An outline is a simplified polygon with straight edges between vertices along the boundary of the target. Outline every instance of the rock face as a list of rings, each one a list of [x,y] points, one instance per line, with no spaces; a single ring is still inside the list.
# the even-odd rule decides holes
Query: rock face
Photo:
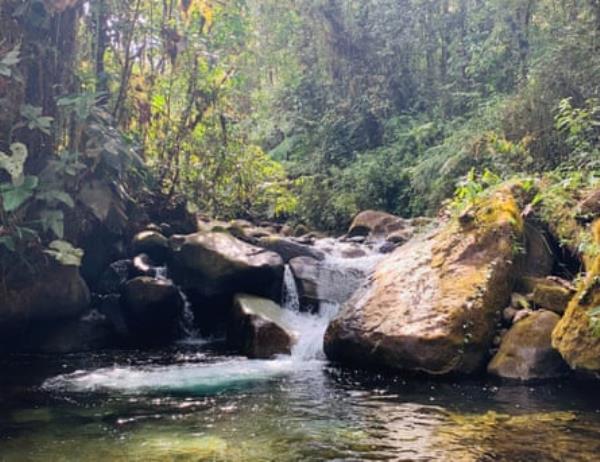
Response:
[[[177,322],[184,306],[184,301],[176,287],[167,281],[159,280],[149,277],[138,277],[127,282],[122,289],[121,304],[126,323],[130,332],[142,343],[157,344],[171,340],[176,332]]]
[[[347,363],[403,370],[421,371],[432,374],[469,373],[480,368],[493,339],[495,325],[502,309],[510,298],[513,275],[513,242],[522,233],[522,223],[517,203],[510,192],[501,191],[477,207],[473,223],[462,229],[454,221],[443,229],[414,239],[386,257],[378,266],[367,284],[358,290],[328,327],[325,338],[325,352],[330,359]]]
[[[279,354],[290,354],[294,340],[291,331],[284,324],[282,308],[270,300],[254,296],[241,294],[235,296],[232,320],[227,335],[229,343],[246,355],[251,358],[267,359]]]
[[[21,281],[21,284],[10,289],[4,294],[0,294],[0,326],[8,328],[24,326],[29,323],[70,318],[75,318],[83,314],[90,304],[90,292],[77,267],[69,266],[52,265],[43,269],[36,275]]]
[[[594,312],[600,304],[600,257],[597,257],[588,269],[587,276],[581,283],[578,291],[572,299],[563,317],[556,327],[552,335],[552,344],[561,354],[571,368],[594,373],[600,372],[600,319]]]
[[[499,350],[492,360],[488,367],[488,373],[503,378],[526,381],[558,378],[568,373],[568,367],[558,352],[551,347],[551,333],[561,318],[556,314],[545,310],[541,310],[533,313],[513,326],[504,337]]]

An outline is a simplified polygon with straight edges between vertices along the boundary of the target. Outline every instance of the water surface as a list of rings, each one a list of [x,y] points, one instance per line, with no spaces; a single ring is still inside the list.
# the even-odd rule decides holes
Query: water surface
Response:
[[[58,357],[13,356],[0,361],[0,461],[9,461],[297,461],[596,461],[600,452],[600,400],[592,388],[571,384],[537,386],[505,386],[477,381],[457,383],[412,379],[339,369],[320,360],[277,359],[270,361],[253,361],[215,351],[212,345],[182,345],[154,352],[124,352]]]

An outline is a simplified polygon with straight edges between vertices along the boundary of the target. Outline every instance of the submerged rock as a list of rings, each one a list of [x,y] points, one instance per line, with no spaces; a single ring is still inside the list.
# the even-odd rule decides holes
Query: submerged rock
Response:
[[[488,366],[488,373],[503,378],[525,381],[559,378],[568,372],[568,367],[558,352],[551,347],[551,335],[560,318],[557,314],[544,310],[534,312],[524,319],[515,324],[504,337],[499,350]]]
[[[523,230],[518,207],[511,192],[502,190],[477,207],[475,223],[462,230],[454,221],[441,230],[416,238],[399,248],[380,263],[367,284],[358,290],[328,327],[325,338],[325,351],[329,358],[350,364],[427,372],[431,374],[470,373],[481,367],[494,337],[495,326],[502,308],[506,306],[511,294],[513,275],[513,244]]]
[[[268,359],[279,354],[290,354],[293,342],[293,335],[289,329],[284,326],[282,308],[271,300],[249,295],[239,294],[234,297],[234,305],[232,319],[227,333],[228,341],[233,347],[237,348],[244,354],[251,358]]]
[[[130,332],[142,343],[156,344],[163,343],[172,339],[177,329],[177,323],[184,306],[184,301],[178,289],[171,283],[165,280],[159,280],[149,277],[138,277],[127,282],[122,289],[121,304],[126,323]]]

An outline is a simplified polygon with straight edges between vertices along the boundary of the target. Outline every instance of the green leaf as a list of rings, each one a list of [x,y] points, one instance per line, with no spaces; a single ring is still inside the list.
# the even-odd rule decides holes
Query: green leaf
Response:
[[[4,186],[0,189],[0,193],[3,203],[3,207],[6,212],[12,212],[16,210],[30,198],[32,197],[38,184],[38,178],[34,176],[28,176],[24,178],[23,183],[19,186],[10,185]]]
[[[26,119],[26,123],[24,125],[31,130],[38,130],[42,132],[47,135],[51,134],[50,130],[54,118],[42,115],[43,108],[26,104],[21,107],[20,113],[22,117]]]
[[[71,196],[67,193],[63,191],[57,190],[47,190],[49,191],[44,191],[37,194],[36,197],[41,200],[50,203],[50,204],[61,203],[69,207],[69,208],[73,208],[75,204]]]
[[[61,240],[56,240],[49,244],[49,249],[44,252],[56,259],[60,264],[67,266],[81,266],[81,262],[84,254],[83,250],[74,247],[68,242]]]
[[[41,224],[44,231],[51,230],[57,238],[62,239],[64,236],[64,213],[60,210],[43,210],[40,214]]]

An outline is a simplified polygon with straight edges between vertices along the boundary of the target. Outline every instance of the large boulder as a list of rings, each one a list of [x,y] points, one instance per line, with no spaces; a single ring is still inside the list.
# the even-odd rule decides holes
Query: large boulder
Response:
[[[568,367],[558,352],[551,346],[551,333],[561,318],[556,314],[545,310],[540,310],[533,313],[515,324],[504,337],[497,353],[488,366],[488,373],[502,378],[527,381],[560,378],[568,371]]]
[[[184,307],[184,300],[179,291],[171,282],[143,276],[128,281],[122,288],[121,303],[126,323],[129,330],[139,343],[158,344],[171,340],[177,332],[177,324]]]
[[[174,244],[175,249],[175,255],[173,267],[173,275],[185,287],[207,296],[229,293],[246,292],[269,297],[279,297],[281,292],[281,286],[284,264],[282,258],[277,254],[241,241],[227,233],[219,232],[209,232],[207,233],[198,233],[182,237],[180,242]]]
[[[235,293],[247,293],[268,298],[278,302],[281,298],[284,266],[282,258],[276,253],[251,245],[223,232],[201,232],[186,236],[178,236],[171,238],[174,255],[170,268],[172,277],[188,296],[194,308],[194,314],[203,334],[216,334],[224,328]]]
[[[415,238],[381,261],[367,283],[358,290],[328,327],[325,337],[325,352],[330,359],[355,365],[427,372],[431,374],[472,373],[482,366],[493,339],[495,328],[501,310],[509,300],[513,283],[513,254],[515,239],[520,238],[523,226],[518,205],[511,191],[502,190],[474,206],[472,222],[461,226],[455,220],[440,230]]]
[[[251,358],[267,359],[279,354],[290,354],[294,339],[291,329],[286,324],[283,309],[271,300],[250,295],[240,294],[235,296],[232,319],[227,333],[228,341],[232,346],[238,349],[244,354]]]
[[[77,267],[54,264],[42,268],[34,275],[23,277],[7,288],[0,288],[0,331],[5,329],[11,330],[15,327],[21,327],[31,323],[71,318],[75,318],[83,314],[89,307],[91,299],[89,290]]]

